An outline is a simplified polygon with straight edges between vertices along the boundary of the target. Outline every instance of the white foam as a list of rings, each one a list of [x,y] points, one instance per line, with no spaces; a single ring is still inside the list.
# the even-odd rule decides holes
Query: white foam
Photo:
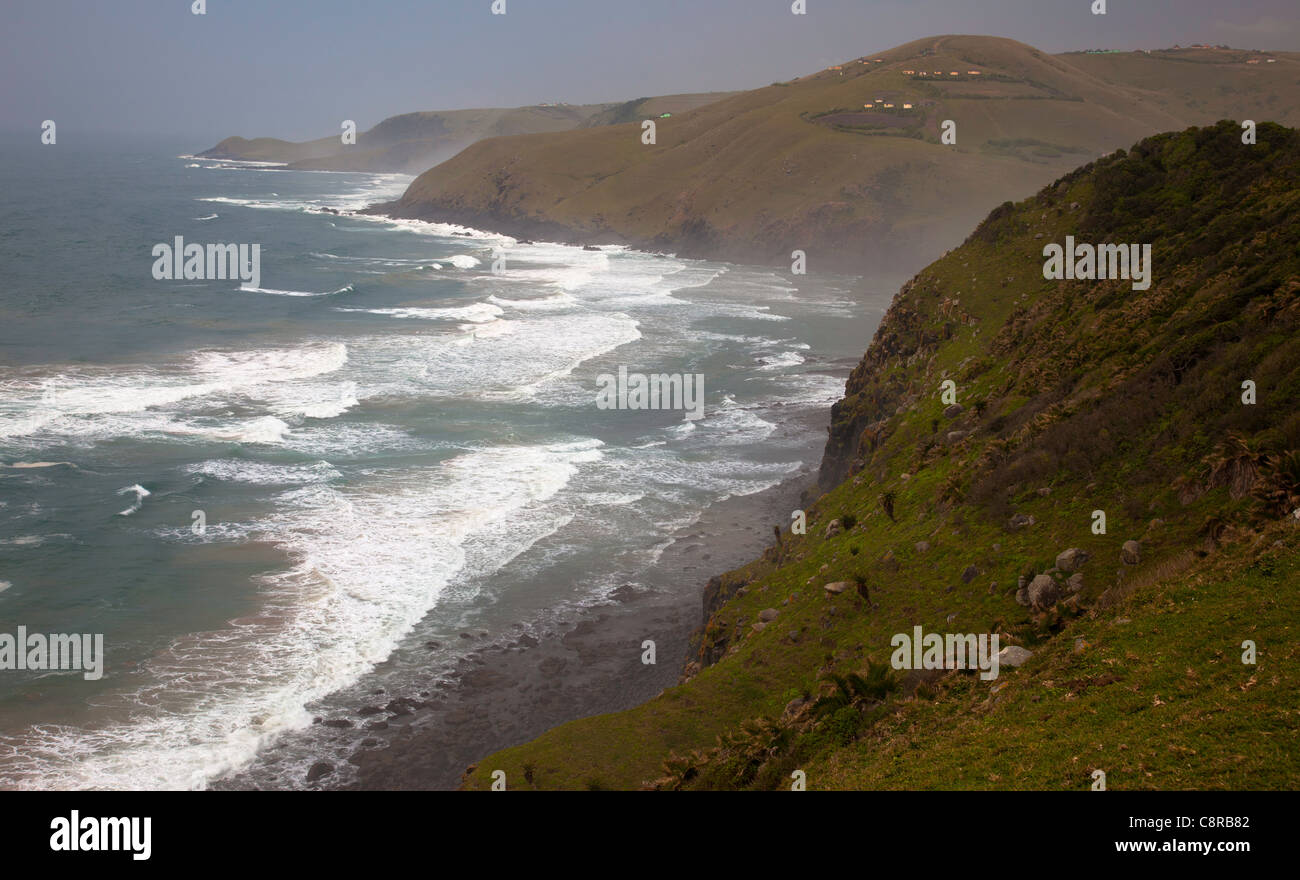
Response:
[[[788,351],[773,355],[759,356],[758,361],[762,364],[758,369],[766,371],[775,371],[797,366],[805,362],[805,358],[801,355],[794,351]]]
[[[352,291],[353,287],[349,284],[336,290],[316,292],[253,287],[242,283],[239,289],[244,292],[249,292],[273,295],[295,297],[312,297],[329,296]]]
[[[250,761],[257,750],[285,731],[310,725],[307,704],[350,684],[390,654],[466,562],[465,545],[472,540],[479,554],[498,546],[497,565],[526,549],[564,520],[544,507],[584,464],[601,459],[600,441],[585,440],[536,446],[497,447],[463,454],[434,467],[379,473],[371,486],[347,488],[310,484],[279,495],[274,515],[249,527],[251,537],[276,544],[294,560],[291,569],[263,580],[259,611],[218,631],[197,633],[177,640],[139,670],[140,685],[127,684],[100,703],[111,715],[129,713],[130,721],[108,722],[94,729],[44,724],[0,739],[0,781],[7,787],[71,789],[193,789]]]
[[[526,320],[497,320],[478,325],[466,325],[462,335],[410,334],[358,338],[350,342],[349,364],[367,396],[460,396],[498,400],[532,397],[544,387],[570,375],[581,363],[641,338],[636,321],[618,312],[580,312],[573,314],[535,315]]]
[[[580,301],[568,292],[561,292],[552,295],[526,299],[511,299],[500,297],[494,294],[487,298],[487,302],[500,306],[523,311],[547,311],[559,309],[568,309]]]
[[[120,495],[127,494],[134,494],[136,499],[130,507],[118,513],[119,516],[130,516],[142,508],[144,498],[149,497],[151,493],[146,489],[138,484],[133,485],[118,490],[116,494]]]
[[[432,308],[415,307],[393,308],[349,308],[337,307],[335,311],[348,312],[356,312],[395,317],[405,319],[440,320],[452,320],[479,323],[492,321],[504,313],[498,305],[490,303],[477,303],[467,306]]]
[[[92,443],[113,437],[152,434],[250,442],[278,442],[289,428],[282,420],[268,416],[249,420],[204,416],[200,411],[205,404],[242,396],[246,401],[269,401],[277,414],[325,417],[343,412],[356,401],[354,385],[322,386],[307,381],[340,370],[347,362],[347,347],[341,342],[311,342],[289,348],[198,352],[183,361],[150,366],[94,367],[67,366],[57,369],[39,385],[0,396],[0,439],[38,445],[56,438]],[[17,388],[19,383],[0,383],[0,391]]]
[[[244,459],[214,459],[187,466],[186,472],[205,476],[226,482],[245,483],[268,485],[286,485],[328,482],[341,478],[341,474],[327,461],[321,460],[311,464],[287,465]]]
[[[466,343],[472,340],[494,339],[514,334],[522,328],[518,322],[498,319],[481,325],[463,325],[459,328],[467,332],[468,338],[460,342]]]
[[[357,384],[351,381],[345,381],[337,384],[320,384],[294,383],[274,388],[264,394],[264,398],[276,414],[289,418],[298,417],[317,419],[332,419],[342,415],[359,404]]]

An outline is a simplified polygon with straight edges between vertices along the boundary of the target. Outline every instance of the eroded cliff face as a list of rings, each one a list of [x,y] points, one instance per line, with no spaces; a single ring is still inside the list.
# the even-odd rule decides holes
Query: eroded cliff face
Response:
[[[913,278],[902,287],[877,329],[870,346],[846,383],[845,396],[832,407],[832,421],[819,473],[819,487],[827,491],[842,482],[853,470],[856,462],[882,441],[888,418],[907,404],[907,388],[900,380],[890,380],[890,368],[906,365],[928,352],[933,352],[943,337],[952,335],[951,325],[939,332],[924,323],[913,297],[920,278]]]

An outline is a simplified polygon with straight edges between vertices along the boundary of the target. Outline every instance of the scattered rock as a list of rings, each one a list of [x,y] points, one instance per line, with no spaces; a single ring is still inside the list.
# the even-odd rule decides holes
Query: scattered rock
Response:
[[[824,533],[824,538],[830,538],[842,533],[842,523],[838,518],[832,520],[828,525]]]
[[[900,564],[891,549],[886,551],[881,558],[881,564],[886,570],[893,571],[898,571]]]
[[[307,773],[306,780],[309,783],[315,782],[334,771],[333,765],[327,762],[320,761],[313,764]]]
[[[915,548],[918,553],[926,553],[932,548],[928,541],[920,541],[915,544]]]
[[[1073,653],[1077,654],[1082,653],[1088,646],[1087,641],[1082,637],[1077,637],[1074,642]]]
[[[1070,548],[1057,555],[1056,559],[1056,568],[1063,572],[1071,572],[1076,570],[1089,560],[1090,556],[1087,552],[1079,548]]]
[[[774,620],[778,617],[779,613],[775,608],[768,608],[761,611],[759,615],[760,620],[764,622],[770,622]]]
[[[1056,603],[1061,597],[1061,590],[1055,579],[1046,574],[1039,574],[1031,581],[1027,589],[1029,605],[1033,610],[1038,611],[1046,610]]]
[[[751,627],[752,631],[756,633],[760,632],[767,627],[767,623],[760,621],[755,623]]]
[[[1121,552],[1121,558],[1124,563],[1130,565],[1135,565],[1140,563],[1141,559],[1141,546],[1138,541],[1128,540],[1122,545]]]
[[[791,719],[797,717],[811,701],[802,697],[797,697],[789,702],[783,711],[782,719]]]
[[[1067,579],[1067,588],[1070,593],[1078,593],[1083,589],[1084,583],[1083,574],[1080,572],[1076,572]]]
[[[964,412],[964,406],[958,403],[954,403],[943,410],[943,415],[948,418],[954,418]]]
[[[824,586],[824,590],[829,594],[833,595],[837,595],[848,590],[853,586],[850,582],[844,581],[828,583]]]
[[[971,583],[979,573],[978,569],[974,564],[970,564],[963,572],[961,576],[962,581],[967,584]]]
[[[1033,656],[1033,652],[1019,646],[1012,645],[1002,648],[998,655],[997,654],[999,666],[1019,667],[1024,664],[1027,660]]]
[[[949,444],[955,444],[966,438],[969,432],[960,430],[949,432],[947,432],[946,439]]]
[[[1032,515],[1016,514],[1010,519],[1010,525],[1014,530],[1031,526],[1036,523],[1036,519]]]
[[[630,602],[639,597],[637,588],[632,584],[623,584],[611,592],[608,597],[612,600],[622,603]]]
[[[1051,493],[1051,488],[1046,486],[1037,489],[1037,494],[1042,497],[1048,497]]]
[[[401,697],[393,700],[388,703],[385,708],[391,715],[399,717],[413,714],[414,710],[420,707],[421,704],[417,701],[406,697]]]
[[[353,726],[351,721],[347,719],[330,719],[323,722],[323,726],[334,728],[350,728]]]

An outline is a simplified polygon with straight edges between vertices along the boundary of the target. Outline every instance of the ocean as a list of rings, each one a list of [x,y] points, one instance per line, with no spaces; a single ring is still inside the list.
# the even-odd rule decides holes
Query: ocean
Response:
[[[205,788],[239,771],[266,787],[300,787],[314,759],[313,721],[364,693],[402,693],[404,678],[453,665],[468,642],[546,635],[625,586],[696,593],[704,586],[656,571],[658,558],[715,504],[764,491],[817,467],[829,410],[893,294],[882,283],[867,303],[849,292],[857,279],[788,273],[628,250],[530,243],[459,227],[346,213],[400,195],[410,178],[399,175],[291,171],[271,165],[193,158],[200,145],[161,139],[96,138],[90,146],[61,131],[58,145],[6,141],[0,193],[0,632],[103,634],[103,677],[89,681],[80,670],[0,669],[0,788]],[[154,280],[152,247],[180,236],[188,243],[259,243],[262,263],[256,289],[235,280]],[[704,418],[687,420],[681,410],[605,410],[596,405],[599,376],[629,372],[703,375]]]

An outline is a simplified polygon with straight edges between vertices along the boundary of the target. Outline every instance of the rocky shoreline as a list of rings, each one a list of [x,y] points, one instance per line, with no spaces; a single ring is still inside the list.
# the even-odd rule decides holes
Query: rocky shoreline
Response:
[[[525,635],[504,646],[490,646],[459,662],[449,682],[423,703],[393,701],[384,706],[382,730],[339,730],[339,735],[355,737],[357,749],[348,761],[355,767],[343,784],[332,784],[322,767],[317,782],[322,788],[409,790],[456,788],[465,770],[486,755],[531,739],[551,728],[578,718],[630,708],[675,685],[690,658],[691,636],[708,614],[701,597],[709,571],[727,570],[761,554],[771,539],[771,524],[784,521],[816,474],[811,465],[781,484],[753,496],[731,498],[710,507],[695,526],[675,539],[655,568],[673,574],[681,589],[654,592],[628,584],[614,592],[614,603],[592,608],[566,631],[541,640]],[[654,639],[658,661],[653,666],[641,663],[642,643]]]
[[[291,786],[327,790],[450,790],[458,787],[466,770],[487,755],[533,739],[552,728],[582,717],[629,709],[676,685],[698,652],[697,634],[709,615],[715,573],[733,569],[763,554],[772,542],[772,525],[785,523],[816,483],[819,460],[810,455],[802,468],[777,485],[753,495],[731,497],[710,506],[693,525],[675,535],[644,582],[624,584],[604,601],[551,626],[519,622],[514,632],[460,632],[455,646],[430,643],[431,659],[402,687],[371,688],[364,683],[325,702],[310,729],[290,734],[268,748],[254,764],[211,785],[216,790],[270,789]],[[811,445],[826,432],[829,410],[811,409],[798,416]],[[643,642],[655,641],[657,663],[642,663]],[[301,762],[304,746],[315,756],[311,764]],[[828,369],[841,378],[849,372],[837,364]]]

